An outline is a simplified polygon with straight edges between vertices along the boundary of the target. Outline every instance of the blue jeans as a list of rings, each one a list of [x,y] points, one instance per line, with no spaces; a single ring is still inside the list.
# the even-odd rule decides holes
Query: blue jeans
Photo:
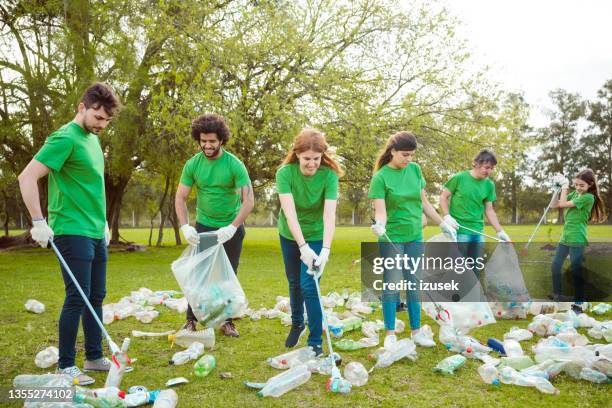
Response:
[[[570,270],[573,278],[575,289],[575,297],[576,303],[582,303],[584,300],[584,287],[583,270],[585,246],[569,246],[559,243],[556,250],[551,266],[553,283],[553,293],[556,295],[561,295],[562,283],[562,266],[569,253],[570,260]]]
[[[418,288],[418,279],[420,276],[420,269],[411,274],[411,269],[403,269],[399,270],[395,269],[384,269],[383,282],[398,282],[402,279],[412,282],[416,285],[417,290],[406,290],[407,302],[407,310],[411,329],[416,330],[420,328],[420,298]],[[422,241],[414,241],[407,243],[379,243],[380,252],[382,257],[389,258],[393,258],[399,253],[402,257],[405,253],[409,258],[417,258],[422,256],[424,251],[424,246]],[[385,327],[387,331],[395,330],[396,311],[397,305],[400,300],[400,294],[398,290],[390,290],[384,289],[382,297],[382,308]]]
[[[53,238],[55,243],[83,291],[88,298],[100,321],[102,321],[102,305],[106,292],[106,274],[107,250],[104,239],[94,239],[82,236],[70,235],[64,235]],[[65,299],[59,321],[59,358],[58,365],[60,369],[75,365],[75,348],[80,319],[82,318],[85,345],[85,355],[87,360],[93,360],[103,357],[102,340],[101,330],[86,305],[69,275],[60,264],[65,286]]]
[[[289,288],[289,292],[291,311],[292,325],[301,327],[304,323],[304,303],[306,308],[308,319],[309,334],[308,341],[308,346],[321,346],[322,342],[322,315],[321,308],[313,276],[307,273],[307,266],[301,261],[299,248],[296,242],[280,236],[280,242]],[[316,253],[320,253],[322,246],[322,241],[306,241],[309,245]]]
[[[484,240],[481,235],[463,234],[457,234],[457,238],[458,248],[460,252],[464,257],[474,259],[478,258],[483,256],[484,248]],[[476,279],[479,280],[480,278],[480,270],[476,269],[473,269],[474,274],[476,275]]]

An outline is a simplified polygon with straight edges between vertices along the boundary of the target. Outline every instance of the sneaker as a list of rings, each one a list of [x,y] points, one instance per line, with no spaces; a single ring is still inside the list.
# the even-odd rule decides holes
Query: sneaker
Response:
[[[196,328],[197,322],[194,320],[187,320],[183,326],[182,325],[181,330],[193,331],[193,332],[197,331],[197,326]]]
[[[232,321],[227,321],[227,322],[223,324],[220,328],[220,329],[223,333],[225,336],[234,337],[239,337],[239,334]]]
[[[303,323],[302,325],[296,326],[297,325],[292,325],[291,329],[286,339],[285,343],[285,347],[290,348],[294,347],[298,342],[302,334],[305,330],[305,326]]]
[[[311,347],[315,353],[315,357],[318,357],[322,355],[323,354],[323,350],[321,345],[317,345],[313,346],[309,346]]]
[[[105,357],[94,360],[85,360],[84,367],[83,371],[87,372],[92,371],[108,372],[112,364],[111,360]],[[128,365],[125,369],[125,373],[133,371],[133,367]]]
[[[67,367],[63,369],[58,368],[57,371],[58,374],[64,374],[70,376],[73,380],[73,384],[83,386],[93,384],[96,380],[85,374],[76,366],[70,366],[72,367]]]
[[[411,336],[412,339],[415,344],[424,347],[434,347],[435,343],[433,339],[425,334],[425,332],[421,330],[420,329],[418,333]]]
[[[581,304],[572,304],[571,306],[571,310],[576,314],[580,314],[583,313],[583,308]]]
[[[390,347],[391,346],[397,342],[397,336],[394,334],[390,334],[392,335],[387,335],[384,340],[384,344],[383,347],[386,348]]]

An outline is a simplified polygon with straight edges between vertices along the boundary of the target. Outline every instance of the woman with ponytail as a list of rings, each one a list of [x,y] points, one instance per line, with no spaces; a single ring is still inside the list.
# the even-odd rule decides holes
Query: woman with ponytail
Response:
[[[568,194],[569,183],[565,182],[561,187],[559,198],[554,200],[551,206],[553,208],[565,208],[565,222],[562,233],[552,264],[553,292],[553,298],[558,300],[561,296],[561,271],[564,262],[569,253],[570,261],[570,270],[572,274],[575,287],[575,304],[573,309],[578,312],[582,310],[578,305],[584,302],[584,292],[583,269],[585,248],[588,244],[587,230],[588,222],[602,222],[605,217],[604,205],[600,195],[596,177],[592,169],[585,169],[576,174],[574,181],[575,191]]]
[[[413,160],[417,147],[416,137],[412,133],[403,131],[392,135],[388,140],[384,149],[380,154],[374,168],[375,173],[371,182],[368,197],[373,200],[375,209],[375,223],[372,227],[372,231],[379,239],[382,257],[395,257],[400,250],[400,257],[405,254],[412,258],[420,257],[423,253],[422,213],[424,213],[436,222],[444,232],[456,241],[456,230],[442,219],[427,199],[425,188],[426,183],[420,168]],[[420,305],[418,293],[413,290],[407,290],[407,306],[412,332],[412,338],[417,345],[431,347],[436,344],[420,330]],[[396,306],[399,301],[399,291],[383,290],[382,307],[386,332],[385,347],[398,340],[395,334]],[[385,269],[383,277],[385,282],[396,282],[402,273],[404,280],[416,282],[420,271]],[[388,239],[394,244],[384,244]]]
[[[293,145],[276,174],[276,186],[280,201],[281,209],[278,223],[281,247],[289,289],[289,293],[292,317],[292,326],[285,343],[285,347],[295,347],[304,328],[304,303],[307,311],[309,331],[308,345],[312,347],[317,355],[322,354],[322,316],[314,279],[320,279],[330,254],[331,244],[335,229],[335,220],[338,195],[338,179],[344,174],[339,165],[330,154],[328,145],[322,132],[316,129],[303,129],[295,139]]]

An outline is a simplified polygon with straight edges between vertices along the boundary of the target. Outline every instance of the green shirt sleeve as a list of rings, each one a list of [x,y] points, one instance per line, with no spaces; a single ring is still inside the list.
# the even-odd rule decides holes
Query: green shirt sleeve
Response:
[[[489,193],[485,199],[485,202],[495,202],[496,200],[496,190],[494,182],[492,180],[488,180],[490,181],[490,186]]]
[[[572,201],[576,208],[580,210],[583,209],[587,209],[587,211],[590,211],[594,203],[594,197],[592,194],[586,193],[585,194],[579,195],[580,194],[575,194],[570,201]]]
[[[455,193],[455,192],[457,189],[459,181],[459,174],[455,174],[452,178],[445,183],[444,187],[450,191],[451,193]]]
[[[325,190],[325,194],[324,198],[330,200],[338,200],[338,176],[334,171],[330,169],[327,179]]]
[[[290,166],[283,166],[277,171],[276,176],[276,187],[278,194],[283,194],[292,193],[291,188],[291,181]]]
[[[58,132],[50,135],[46,140],[44,144],[34,158],[46,166],[55,171],[60,171],[65,162],[72,152],[74,144],[73,139],[68,135],[62,132]]]
[[[182,184],[188,187],[192,187],[194,182],[192,160],[190,160],[185,163],[181,176],[180,181],[181,185]]]
[[[426,186],[426,181],[422,173],[422,169],[417,165],[418,172],[418,176],[420,180],[420,186],[421,190],[425,188]]]
[[[248,185],[251,183],[247,170],[245,166],[242,162],[237,162],[235,166],[235,180],[236,188],[240,188]]]
[[[368,198],[373,199],[385,199],[385,185],[383,177],[382,178],[379,171],[373,177],[371,181],[369,190],[368,194]]]

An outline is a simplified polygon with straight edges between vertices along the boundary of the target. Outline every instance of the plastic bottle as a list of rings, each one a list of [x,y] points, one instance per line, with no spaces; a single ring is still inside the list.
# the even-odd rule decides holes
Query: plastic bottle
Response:
[[[113,356],[110,369],[105,383],[105,388],[111,387],[115,387],[119,388],[126,368],[130,362],[127,353],[130,343],[130,339],[125,337],[121,348],[121,352]]]
[[[504,340],[513,339],[518,341],[522,341],[531,339],[533,337],[533,333],[528,330],[515,327],[512,327],[509,332],[505,333],[504,336]]]
[[[590,310],[594,313],[598,315],[601,315],[607,313],[611,308],[612,310],[612,305],[605,303],[599,303],[599,304],[595,306]]]
[[[465,357],[459,354],[451,356],[444,359],[437,364],[433,369],[434,372],[438,372],[450,375],[454,374],[454,371],[464,365],[466,361]]]
[[[348,394],[350,391],[352,386],[351,382],[345,379],[341,378],[335,378],[333,377],[328,379],[326,383],[326,387],[327,391],[334,393]]]
[[[508,339],[503,342],[503,348],[507,357],[520,357],[524,355],[524,353],[518,341],[513,339]]]
[[[215,334],[213,328],[208,328],[203,330],[197,331],[191,331],[183,329],[174,334],[168,335],[168,339],[171,343],[179,345],[183,347],[189,347],[192,343],[197,342],[203,344],[205,348],[212,349],[215,344]]]
[[[411,339],[401,339],[387,348],[381,348],[378,352],[374,353],[374,357],[378,360],[374,366],[370,371],[376,368],[384,368],[403,358],[409,358],[415,360],[416,358],[416,347],[414,343]]]
[[[154,391],[142,391],[134,393],[127,394],[125,397],[125,402],[128,407],[134,407],[151,403],[155,402],[157,397],[160,392],[158,389]]]
[[[355,304],[351,307],[351,311],[355,313],[367,314],[371,314],[374,310],[371,306],[365,303],[360,302]]]
[[[178,395],[174,390],[170,389],[165,389],[160,392],[157,396],[154,403],[153,408],[173,408],[177,405],[178,399]]]
[[[275,357],[268,358],[267,361],[273,368],[282,369],[286,369],[298,364],[304,363],[309,360],[315,357],[315,353],[311,347],[303,347]]]
[[[169,363],[172,365],[181,365],[186,363],[191,360],[195,360],[204,353],[204,345],[198,342],[193,342],[186,350],[179,352],[175,353]]]
[[[344,371],[344,377],[354,386],[362,386],[366,384],[368,380],[369,376],[367,371],[362,363],[356,362],[350,362],[345,366]]]
[[[155,310],[145,310],[147,311],[134,312],[134,317],[139,321],[146,324],[150,323],[156,318],[159,316],[159,312]]]
[[[266,384],[257,394],[260,397],[265,397],[269,396],[274,397],[278,397],[295,388],[307,382],[311,378],[311,373],[308,369],[305,364],[300,364],[280,374],[269,379]]]
[[[74,381],[72,377],[64,374],[46,374],[42,375],[19,375],[14,378],[13,385],[16,388],[24,388],[47,387],[70,387],[74,385]]]
[[[351,339],[343,339],[334,343],[334,348],[345,351],[350,351],[360,349],[364,347],[363,345],[356,341]]]
[[[506,354],[503,343],[498,340],[494,338],[489,338],[487,342],[487,346],[502,355],[506,355]]]
[[[362,319],[359,318],[355,316],[347,318],[341,321],[342,323],[343,328],[344,332],[347,332],[355,330],[361,328],[362,324]]]
[[[216,366],[216,360],[214,356],[208,354],[203,356],[195,363],[193,367],[194,371],[194,375],[198,377],[204,377],[208,375]]]
[[[40,368],[48,368],[54,365],[58,362],[59,356],[59,352],[58,347],[50,346],[36,354],[35,361],[35,365]]]
[[[606,375],[600,372],[587,367],[586,367],[581,370],[580,374],[580,378],[589,381],[593,383],[604,384],[604,383],[608,384],[612,381]]]
[[[24,306],[27,311],[38,314],[43,313],[45,310],[45,305],[38,301],[34,299],[31,299],[27,300]]]
[[[478,372],[481,377],[486,384],[499,385],[500,383],[499,377],[499,373],[496,367],[488,364],[484,364],[478,368]]]
[[[96,408],[122,408],[126,407],[125,401],[117,396],[108,396],[94,397],[83,394],[77,392],[72,400],[77,403],[83,403],[88,404]]]
[[[520,386],[533,387],[544,393],[557,395],[560,392],[547,380],[541,377],[531,376],[526,376],[509,367],[503,367],[500,371],[500,381],[505,384],[512,384]]]
[[[521,370],[532,366],[536,363],[527,355],[523,355],[516,357],[501,357],[501,364],[504,366],[508,366],[513,368],[517,370]]]

